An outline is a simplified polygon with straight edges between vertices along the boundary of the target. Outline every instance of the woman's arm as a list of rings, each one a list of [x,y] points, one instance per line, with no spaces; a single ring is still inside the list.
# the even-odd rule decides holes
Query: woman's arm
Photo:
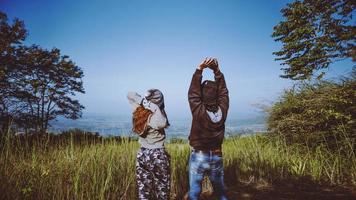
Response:
[[[133,111],[136,110],[137,107],[140,106],[141,102],[142,104],[143,99],[140,95],[135,92],[128,92],[127,97],[131,106],[132,106]]]
[[[166,127],[167,125],[167,120],[165,116],[162,113],[160,109],[157,105],[146,99],[143,99],[142,104],[144,107],[144,108],[149,110],[152,112],[152,116],[149,119],[148,124],[151,128],[156,129],[158,130]]]

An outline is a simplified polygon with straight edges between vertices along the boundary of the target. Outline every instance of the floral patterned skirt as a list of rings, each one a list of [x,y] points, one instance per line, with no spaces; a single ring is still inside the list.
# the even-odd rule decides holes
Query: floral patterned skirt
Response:
[[[170,157],[164,148],[149,149],[141,147],[137,153],[136,170],[136,177],[138,192],[138,196],[140,200],[150,200],[154,199],[161,200],[168,200],[170,195]]]

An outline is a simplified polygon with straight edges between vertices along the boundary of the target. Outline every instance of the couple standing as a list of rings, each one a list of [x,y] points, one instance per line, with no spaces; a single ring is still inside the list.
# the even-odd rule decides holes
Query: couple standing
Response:
[[[216,59],[210,58],[204,60],[198,67],[193,75],[188,94],[188,98],[193,118],[189,138],[189,143],[192,149],[189,161],[189,183],[190,189],[188,195],[190,200],[198,199],[201,192],[201,186],[204,175],[208,176],[212,184],[214,191],[214,195],[220,199],[226,199],[224,189],[222,151],[221,146],[224,138],[225,126],[225,122],[229,105],[229,101],[228,92],[223,74],[220,70]],[[133,108],[133,131],[139,134],[139,142],[141,146],[137,154],[136,171],[136,176],[139,199],[160,199],[165,200],[169,199],[170,191],[170,157],[164,148],[165,132],[165,128],[169,126],[168,118],[164,109],[164,101],[163,94],[157,89],[150,89],[143,97],[133,92],[129,92],[128,97],[129,101]],[[215,81],[206,80],[202,83],[202,71],[207,68],[211,69],[215,75]]]

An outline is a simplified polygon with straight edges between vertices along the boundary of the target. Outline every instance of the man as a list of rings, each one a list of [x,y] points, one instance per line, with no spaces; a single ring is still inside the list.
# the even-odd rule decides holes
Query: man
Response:
[[[219,68],[217,59],[210,58],[204,60],[198,67],[193,75],[188,94],[189,103],[193,118],[189,139],[189,143],[192,148],[189,163],[189,180],[190,190],[188,194],[190,200],[198,199],[201,192],[201,185],[204,175],[208,175],[213,187],[215,196],[222,200],[227,199],[225,195],[224,188],[222,152],[221,146],[224,138],[225,128],[225,123],[229,106],[229,101],[228,92],[223,74],[222,73]],[[211,81],[207,80],[202,83],[202,71],[207,68],[211,69],[215,75],[215,81]]]

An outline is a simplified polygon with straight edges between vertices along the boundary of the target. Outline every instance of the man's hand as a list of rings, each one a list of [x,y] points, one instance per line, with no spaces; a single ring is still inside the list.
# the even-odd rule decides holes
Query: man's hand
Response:
[[[206,58],[198,67],[199,70],[205,70],[203,69],[208,68],[214,71],[215,72],[219,70],[218,62],[216,58]]]
[[[206,68],[211,68],[209,67],[214,61],[214,59],[212,58],[207,59],[209,58],[207,58],[201,63],[200,64],[198,67],[199,70],[204,70]]]
[[[214,58],[212,63],[208,65],[209,68],[215,72],[219,71],[219,67],[218,62],[216,58]]]

